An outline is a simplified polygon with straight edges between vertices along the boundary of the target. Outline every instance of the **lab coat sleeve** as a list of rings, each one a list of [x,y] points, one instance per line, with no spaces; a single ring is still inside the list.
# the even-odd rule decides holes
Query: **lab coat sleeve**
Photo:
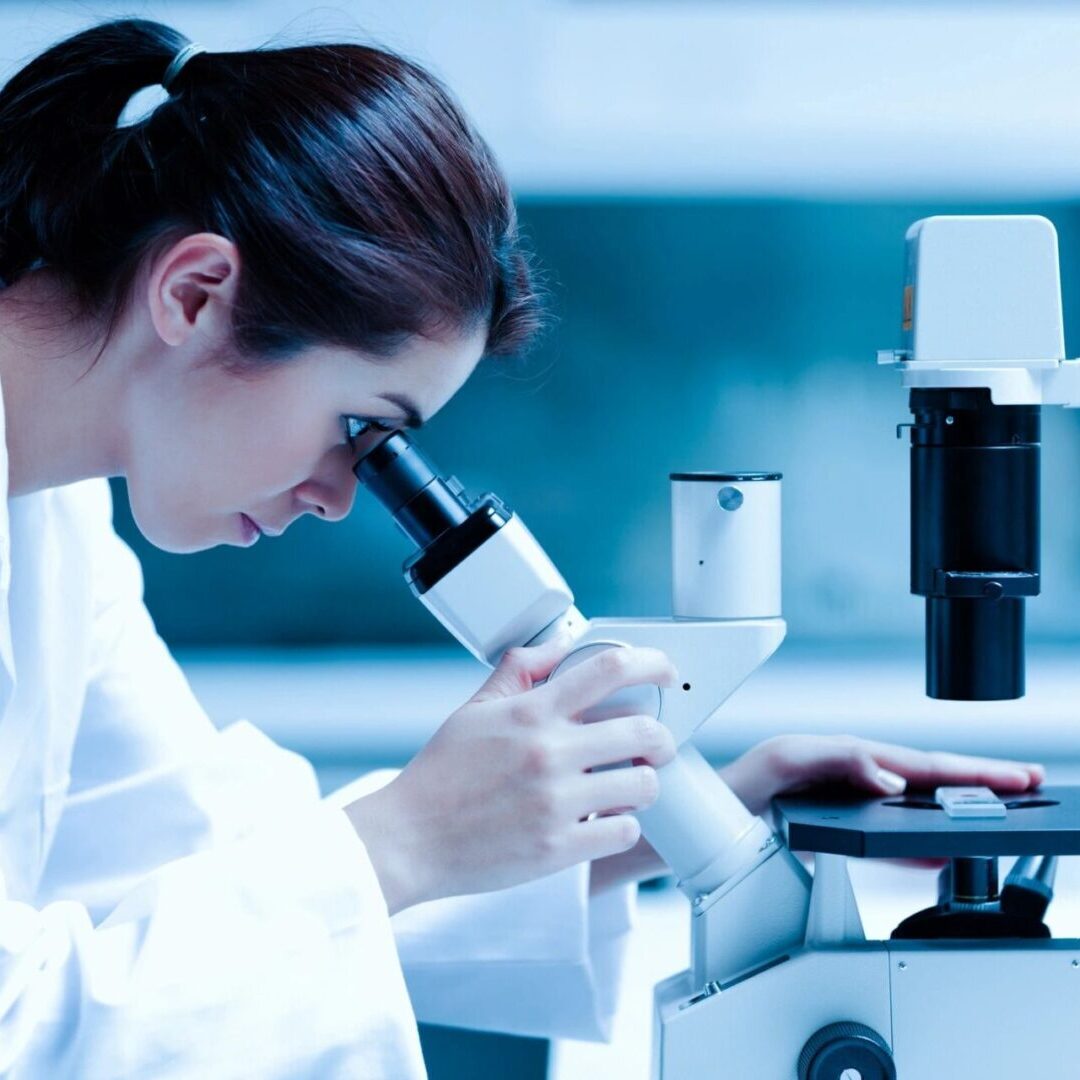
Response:
[[[83,716],[74,751],[71,782],[34,905],[0,900],[0,1074],[16,1076],[421,1077],[423,1069],[415,1026],[384,900],[366,851],[340,809],[321,801],[310,765],[242,722],[218,734],[201,710],[143,608],[138,562],[113,532],[99,493],[85,517],[88,530],[97,526],[94,572],[99,592]]]
[[[608,1038],[617,1004],[625,950],[635,910],[636,888],[630,885],[611,888],[590,897],[588,865],[578,865],[553,875],[498,892],[449,898],[418,905],[392,917],[395,937],[415,1013],[424,1022],[520,1035],[600,1041]],[[330,798],[342,804],[390,780],[394,773],[385,771],[361,779]]]

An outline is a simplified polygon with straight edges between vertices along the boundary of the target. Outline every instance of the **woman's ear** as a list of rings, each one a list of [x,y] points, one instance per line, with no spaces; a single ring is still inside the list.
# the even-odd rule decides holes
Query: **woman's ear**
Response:
[[[240,267],[239,254],[234,242],[210,232],[187,235],[167,249],[153,264],[148,284],[149,309],[154,328],[163,342],[175,346],[184,344],[198,332],[217,345],[225,339],[230,326]]]

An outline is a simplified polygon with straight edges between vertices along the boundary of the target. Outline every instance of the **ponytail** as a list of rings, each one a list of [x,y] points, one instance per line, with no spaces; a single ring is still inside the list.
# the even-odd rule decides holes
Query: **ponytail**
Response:
[[[78,261],[81,224],[99,208],[95,205],[123,138],[116,127],[123,108],[136,91],[159,82],[171,58],[187,41],[180,33],[160,24],[143,20],[124,20],[93,27],[51,48],[14,75],[0,94],[0,278],[9,283],[38,262],[68,267]]]
[[[488,149],[443,86],[423,69],[388,51],[352,43],[192,55],[171,85],[169,98],[135,125],[116,126],[125,106],[138,90],[161,83],[171,63],[191,41],[177,31],[151,20],[127,19],[103,23],[56,44],[17,72],[0,92],[0,276],[7,285],[40,265],[62,276],[85,307],[113,319],[125,301],[139,264],[156,243],[185,231],[214,231],[238,244],[242,268],[232,326],[238,350],[255,358],[286,354],[308,344],[339,344],[387,356],[409,335],[467,328],[486,319],[489,352],[512,352],[528,340],[539,321],[538,304],[506,182]]]

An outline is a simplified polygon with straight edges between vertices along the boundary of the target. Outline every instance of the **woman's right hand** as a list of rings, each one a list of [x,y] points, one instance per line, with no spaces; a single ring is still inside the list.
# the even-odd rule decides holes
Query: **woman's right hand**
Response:
[[[675,745],[668,729],[650,716],[622,716],[586,724],[579,722],[580,715],[621,688],[644,684],[673,685],[678,679],[669,660],[655,649],[626,647],[606,650],[539,686],[568,651],[568,642],[558,639],[540,646],[510,649],[479,692],[441,726],[432,739],[389,785],[350,804],[345,810],[366,847],[392,914],[414,904],[444,896],[502,889],[573,865],[628,850],[638,842],[641,827],[629,811],[649,806],[660,793],[656,770],[675,756]],[[594,772],[588,770],[629,760],[634,766]]]

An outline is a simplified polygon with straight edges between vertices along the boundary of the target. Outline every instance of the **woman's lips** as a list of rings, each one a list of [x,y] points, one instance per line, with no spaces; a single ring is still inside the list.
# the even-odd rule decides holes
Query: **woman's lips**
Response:
[[[272,538],[280,536],[284,532],[284,528],[274,528],[247,514],[240,515],[251,523],[260,535],[264,535]]]
[[[263,531],[257,523],[250,517],[243,513],[239,514],[243,528],[244,536],[244,546],[250,546],[257,542]]]

